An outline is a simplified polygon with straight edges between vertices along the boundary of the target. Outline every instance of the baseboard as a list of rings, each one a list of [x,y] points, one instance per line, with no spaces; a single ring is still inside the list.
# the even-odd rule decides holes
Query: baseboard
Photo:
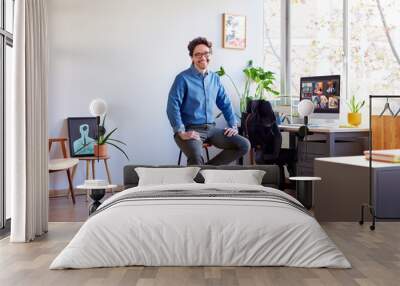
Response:
[[[63,197],[68,196],[69,190],[67,189],[52,189],[54,190],[49,190],[49,196],[50,198]],[[86,190],[78,189],[74,189],[74,194],[77,195],[86,195]],[[114,193],[115,192],[119,192],[123,190],[123,186],[119,185],[115,188],[113,188]],[[112,191],[111,189],[107,189],[106,191],[107,193],[111,193]]]

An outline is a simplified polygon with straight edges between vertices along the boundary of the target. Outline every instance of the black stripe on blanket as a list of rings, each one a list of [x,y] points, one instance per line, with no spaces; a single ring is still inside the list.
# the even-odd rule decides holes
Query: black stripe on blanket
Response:
[[[127,194],[122,196],[116,200],[106,205],[98,207],[100,208],[92,213],[90,217],[91,217],[112,207],[123,202],[132,201],[136,201],[156,199],[190,199],[195,198],[204,199],[221,198],[244,199],[257,199],[257,201],[263,200],[266,201],[279,203],[291,206],[296,209],[306,214],[311,216],[308,210],[302,205],[283,196],[266,191],[254,190],[249,190],[231,191],[212,189],[203,189],[201,190],[192,191],[184,190],[148,191],[140,191]]]

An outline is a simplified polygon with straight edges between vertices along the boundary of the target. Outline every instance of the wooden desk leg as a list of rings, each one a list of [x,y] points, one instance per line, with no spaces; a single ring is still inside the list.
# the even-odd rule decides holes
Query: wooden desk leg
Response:
[[[111,186],[112,182],[111,177],[108,165],[107,159],[104,159],[104,162],[105,166],[108,179],[108,182]],[[114,193],[112,188],[111,190],[112,194]]]
[[[95,160],[92,160],[92,179],[95,179]]]
[[[86,180],[90,179],[89,178],[90,167],[90,163],[87,159],[86,162]],[[88,202],[89,196],[89,191],[90,190],[86,189],[86,202]]]
[[[92,166],[92,178],[94,181],[95,177],[95,160],[91,160]],[[90,197],[89,190],[87,190],[87,198],[88,198]],[[88,164],[88,168],[89,170],[89,165],[90,164],[89,161],[88,162],[89,164]]]

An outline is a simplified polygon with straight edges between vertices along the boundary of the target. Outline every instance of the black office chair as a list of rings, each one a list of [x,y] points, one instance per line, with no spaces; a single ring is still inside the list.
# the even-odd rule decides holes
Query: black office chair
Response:
[[[251,144],[252,150],[255,154],[251,153],[251,159],[257,164],[275,164],[279,166],[280,172],[280,182],[279,187],[282,191],[285,187],[285,181],[284,166],[286,165],[290,174],[294,174],[295,170],[296,150],[281,148],[282,142],[282,136],[276,121],[275,115],[270,102],[263,100],[257,100],[251,102],[251,111],[248,115],[245,121],[245,130],[248,138]]]

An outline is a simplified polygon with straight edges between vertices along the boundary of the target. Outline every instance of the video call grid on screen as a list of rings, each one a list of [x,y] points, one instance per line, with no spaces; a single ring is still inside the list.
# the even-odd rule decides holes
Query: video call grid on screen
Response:
[[[331,76],[327,76],[305,77],[301,78],[300,83],[300,100],[307,99],[311,100],[314,104],[314,113],[339,113],[340,109],[340,75],[333,75]]]

